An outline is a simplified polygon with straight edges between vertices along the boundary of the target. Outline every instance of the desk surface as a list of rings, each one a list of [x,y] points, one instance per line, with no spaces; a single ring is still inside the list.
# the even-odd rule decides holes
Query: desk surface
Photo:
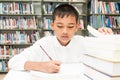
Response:
[[[86,78],[83,74],[83,73],[81,69],[83,69],[83,66],[79,66],[80,69],[79,69],[80,72],[82,72],[82,73],[80,73],[80,75],[77,74],[77,75],[73,73],[73,75],[72,74],[66,75],[64,76],[62,75],[62,76],[57,76],[57,77],[52,76],[52,77],[47,77],[46,75],[45,77],[41,77],[42,76],[36,75],[36,74],[31,74],[31,72],[30,71],[16,71],[16,70],[10,70],[4,78],[3,80],[91,80]],[[74,66],[73,69],[74,69]],[[81,70],[81,71],[80,70]],[[72,71],[73,72],[73,71]],[[71,76],[70,75],[71,75]]]

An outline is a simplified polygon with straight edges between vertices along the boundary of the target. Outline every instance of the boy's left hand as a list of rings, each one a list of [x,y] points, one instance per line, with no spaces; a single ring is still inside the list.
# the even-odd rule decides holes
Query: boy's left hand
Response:
[[[111,28],[101,27],[102,28],[98,28],[98,31],[106,35],[107,34],[113,34],[113,32]]]

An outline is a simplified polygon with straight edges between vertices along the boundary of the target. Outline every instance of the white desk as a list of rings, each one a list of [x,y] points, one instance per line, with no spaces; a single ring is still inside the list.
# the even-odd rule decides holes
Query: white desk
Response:
[[[10,70],[3,80],[90,80],[91,79],[87,79],[84,75],[82,75],[83,73],[81,69],[83,69],[83,68],[79,66],[81,68],[78,70],[82,72],[79,77],[78,74],[76,77],[75,74],[70,76],[65,76],[61,77],[57,78],[59,77],[55,78],[53,77],[51,78],[45,77],[41,77],[37,75],[30,73],[32,72],[26,71],[22,71]],[[72,70],[71,74],[73,72],[74,73]],[[74,67],[72,68],[73,69],[74,69]],[[70,69],[71,69],[71,68],[70,68]],[[85,79],[85,78],[86,78],[86,79]]]

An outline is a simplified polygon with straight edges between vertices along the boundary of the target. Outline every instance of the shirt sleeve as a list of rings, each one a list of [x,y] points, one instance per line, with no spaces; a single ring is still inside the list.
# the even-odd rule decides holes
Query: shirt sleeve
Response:
[[[27,48],[19,54],[16,55],[9,60],[8,65],[9,69],[20,70],[24,70],[24,65],[26,61],[37,61],[41,59],[42,54],[39,53],[41,53],[40,50],[41,52],[39,45],[35,45],[34,43],[34,45]]]

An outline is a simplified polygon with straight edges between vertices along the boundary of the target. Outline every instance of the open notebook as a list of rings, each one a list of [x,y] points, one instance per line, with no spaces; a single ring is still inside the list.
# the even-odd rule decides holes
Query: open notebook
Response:
[[[47,73],[36,71],[31,71],[31,74],[37,76],[44,78],[53,79],[60,79],[58,80],[65,79],[80,79],[81,77],[82,74],[83,76],[83,65],[80,63],[75,64],[77,63],[73,64],[62,64],[59,72],[57,73]]]

